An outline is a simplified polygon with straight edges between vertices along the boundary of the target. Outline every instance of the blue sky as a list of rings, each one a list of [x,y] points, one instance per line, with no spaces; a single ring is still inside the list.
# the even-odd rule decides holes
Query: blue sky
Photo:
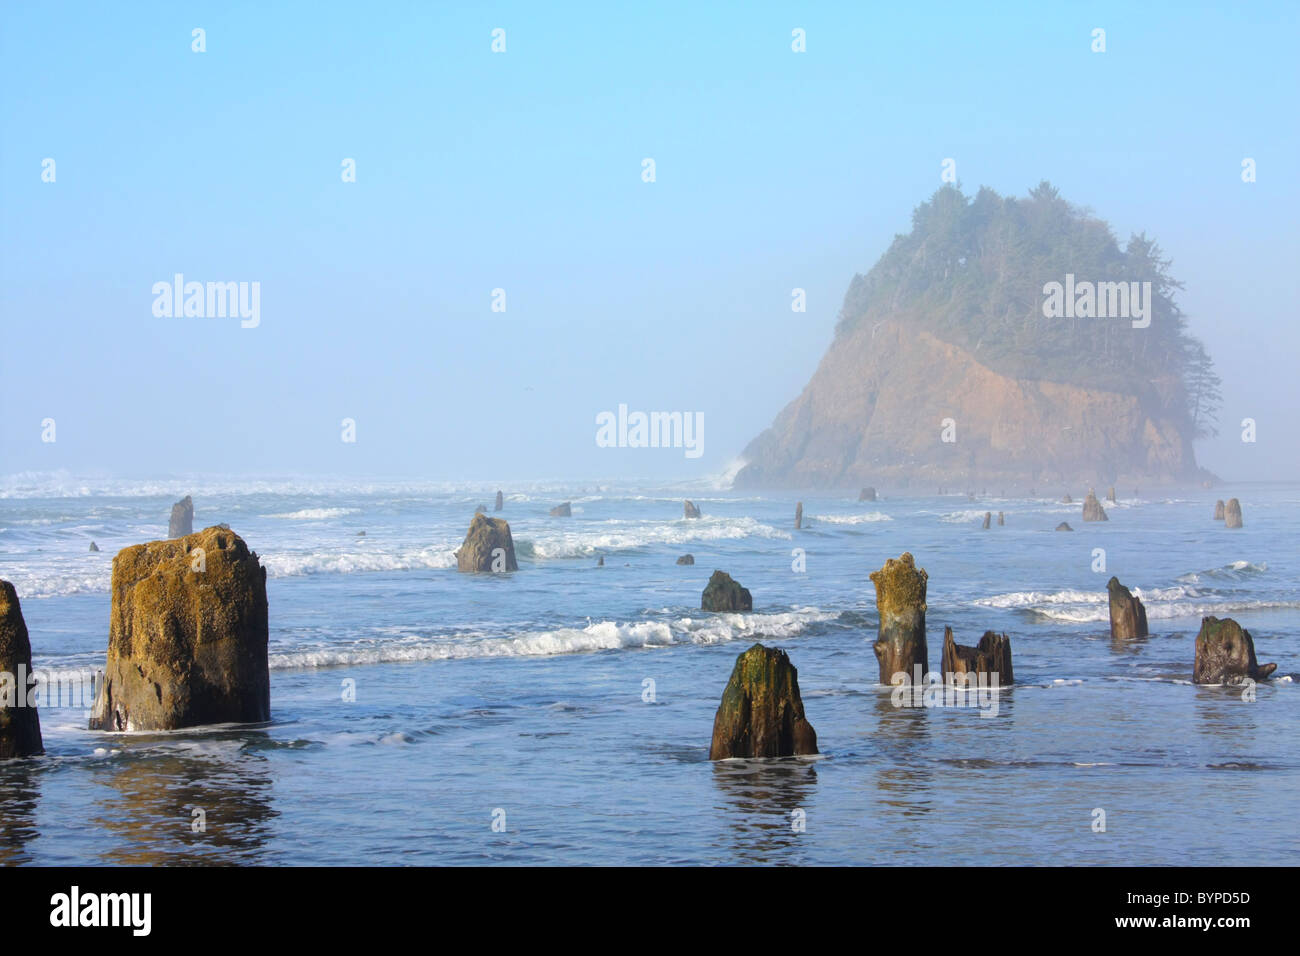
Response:
[[[854,271],[866,271],[939,183],[941,160],[954,157],[963,187],[1021,194],[1044,178],[1112,224],[1121,239],[1141,229],[1156,237],[1187,287],[1179,300],[1225,378],[1222,437],[1198,445],[1199,460],[1226,478],[1300,478],[1297,180],[1300,4],[968,4],[862,4],[481,4],[61,4],[5,2],[0,40],[0,473],[47,470],[110,475],[350,473],[434,478],[692,476],[720,472],[805,384],[830,341],[837,311]],[[179,272],[191,279],[261,282],[261,325],[247,330],[231,319],[155,318],[151,286]],[[703,412],[706,453],[596,447],[594,415],[624,403],[635,409]],[[1236,422],[1256,418],[1259,441],[1243,445]],[[807,288],[808,312],[790,311],[791,288]],[[1257,160],[1258,182],[1241,183],[1241,158]],[[342,418],[356,420],[357,442],[340,442]],[[806,30],[807,53],[790,52],[793,28]],[[1092,28],[1106,29],[1106,53],[1090,51]],[[507,312],[491,312],[492,289],[506,289]],[[57,421],[57,442],[41,442],[42,419]],[[655,159],[657,182],[641,182],[642,158]],[[343,159],[356,159],[357,182],[341,182]],[[40,181],[44,158],[56,160],[56,183]],[[193,28],[206,30],[206,53],[191,51]],[[506,53],[490,51],[496,27],[506,30]]]

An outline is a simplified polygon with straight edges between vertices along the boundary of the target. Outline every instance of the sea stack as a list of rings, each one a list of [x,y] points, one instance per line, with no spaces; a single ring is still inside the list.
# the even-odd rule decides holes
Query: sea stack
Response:
[[[876,488],[869,486],[861,489],[858,501],[861,502],[865,501],[869,502],[873,502],[877,500]],[[940,492],[942,495],[942,488]]]
[[[1227,501],[1224,512],[1225,527],[1230,529],[1241,528],[1243,525],[1241,505],[1238,499],[1234,497]]]
[[[816,733],[806,718],[798,686],[797,671],[784,651],[756,644],[738,657],[715,717],[709,759],[781,757],[818,754]]]
[[[728,574],[720,570],[715,570],[702,594],[701,609],[706,611],[729,612],[752,611],[752,597],[750,591],[744,588]]]
[[[193,533],[193,504],[191,496],[187,496],[173,505],[169,522],[168,538],[172,539],[182,537]]]
[[[1111,637],[1114,641],[1146,637],[1148,633],[1147,615],[1140,599],[1132,595],[1129,589],[1119,582],[1117,577],[1112,576],[1107,585],[1109,600],[1109,610]]]
[[[879,617],[878,638],[873,647],[879,666],[880,683],[890,685],[894,675],[901,672],[913,679],[914,668],[919,665],[923,675],[928,669],[928,654],[925,622],[927,581],[928,576],[924,569],[916,568],[912,554],[904,552],[899,559],[887,559],[884,566],[869,575],[875,587]]]
[[[1241,684],[1248,678],[1257,681],[1267,679],[1278,666],[1274,663],[1258,665],[1251,634],[1231,619],[1219,619],[1205,616],[1196,639],[1193,684]]]
[[[0,580],[0,670],[12,680],[12,707],[6,699],[0,698],[0,760],[39,755],[44,752],[37,708],[26,706],[30,684],[27,679],[31,672],[31,652],[29,636],[16,590],[10,581]]]
[[[456,553],[458,572],[512,572],[518,570],[512,536],[508,522],[504,519],[492,517],[479,513],[474,515],[461,548]]]
[[[1084,522],[1108,521],[1107,515],[1101,504],[1096,497],[1094,492],[1090,490],[1087,495],[1083,505],[1082,518]]]
[[[676,565],[695,565],[694,555],[689,553],[680,556],[676,560]]]
[[[684,500],[684,518],[690,519],[699,518],[701,517],[701,513],[698,507],[690,500]]]
[[[213,526],[185,537],[127,547],[113,558],[110,629],[105,676],[95,702],[89,726],[93,730],[122,731],[171,730],[191,726],[232,722],[262,722],[270,719],[270,694],[267,649],[268,623],[265,568],[236,533]]]
[[[989,529],[991,525],[991,512],[986,512],[984,516],[983,520],[982,529]]]
[[[794,526],[796,530],[800,530],[802,525],[803,509],[802,502],[798,502],[795,511]]]
[[[1217,521],[1225,520],[1225,502],[1221,499],[1216,501],[1213,519]]]
[[[973,675],[977,686],[979,676],[984,674],[987,686],[992,686],[991,676],[997,674],[997,686],[1008,686],[1014,682],[1010,640],[1007,635],[986,631],[976,646],[970,647],[956,644],[952,629],[946,626],[942,655],[941,672],[946,682],[953,682],[954,675]]]
[[[503,510],[503,493],[499,489],[496,493],[495,501],[493,510],[496,512]]]
[[[571,502],[566,502],[550,509],[549,515],[557,517],[571,517]]]

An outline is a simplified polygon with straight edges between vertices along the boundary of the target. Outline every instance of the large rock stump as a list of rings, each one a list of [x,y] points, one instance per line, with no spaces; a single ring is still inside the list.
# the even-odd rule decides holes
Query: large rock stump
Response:
[[[1258,664],[1252,638],[1249,632],[1232,619],[1219,619],[1211,616],[1204,618],[1196,639],[1193,684],[1240,684],[1248,678],[1257,681],[1267,679],[1276,669],[1276,663]]]
[[[799,690],[797,672],[784,651],[756,644],[738,657],[716,713],[709,758],[715,760],[739,757],[763,758],[818,754],[816,733],[806,718]]]
[[[456,553],[458,572],[512,572],[518,570],[512,536],[508,522],[504,519],[489,517],[481,512],[474,515],[461,548]]]
[[[231,722],[262,722],[270,719],[270,695],[267,650],[268,614],[264,568],[237,533],[215,526],[182,538],[137,545],[122,550],[113,560],[110,632],[105,678],[92,710],[90,729],[115,731],[170,730],[189,726]]]

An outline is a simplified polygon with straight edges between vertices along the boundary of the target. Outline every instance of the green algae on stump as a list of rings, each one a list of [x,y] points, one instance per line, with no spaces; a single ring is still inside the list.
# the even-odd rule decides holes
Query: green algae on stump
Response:
[[[461,548],[456,553],[458,571],[467,572],[518,571],[513,541],[509,525],[505,519],[489,517],[481,512],[474,515]]]
[[[267,648],[268,614],[264,566],[236,533],[216,525],[179,539],[152,542],[122,549],[113,560],[110,631],[105,678],[92,711],[89,729],[117,731],[162,730],[225,722],[263,722],[271,719]]]
[[[44,751],[37,708],[26,706],[30,687],[26,680],[19,681],[18,675],[31,675],[31,652],[29,636],[16,590],[9,581],[0,580],[0,669],[9,679],[0,700],[0,759],[41,755]]]
[[[879,661],[880,683],[890,684],[895,673],[906,673],[911,679],[916,665],[920,665],[923,673],[928,670],[928,654],[925,619],[928,575],[924,569],[916,568],[912,554],[904,552],[899,559],[888,559],[883,567],[869,575],[875,587],[879,616],[878,639],[872,647]]]
[[[702,594],[701,609],[706,611],[729,612],[752,611],[752,596],[749,590],[744,588],[724,571],[715,570]]]
[[[738,657],[716,714],[710,751],[710,761],[736,757],[757,758],[818,754],[816,732],[806,719],[798,685],[797,672],[784,651],[756,644]]]

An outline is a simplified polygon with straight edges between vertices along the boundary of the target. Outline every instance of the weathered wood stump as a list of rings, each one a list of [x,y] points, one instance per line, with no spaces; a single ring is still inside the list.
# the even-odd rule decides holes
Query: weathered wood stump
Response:
[[[498,512],[503,510],[503,491],[497,490],[495,498],[494,508],[493,510]]]
[[[953,675],[986,675],[986,681],[991,685],[991,675],[996,674],[999,687],[1014,683],[1010,638],[1005,634],[998,634],[992,631],[986,631],[976,646],[972,647],[956,644],[952,629],[946,626],[942,656],[941,671],[946,682],[952,682]]]
[[[879,662],[879,675],[881,684],[891,684],[894,674],[905,673],[912,680],[915,665],[920,665],[922,674],[928,670],[928,652],[925,627],[926,595],[928,576],[925,570],[916,567],[913,556],[906,551],[899,559],[887,559],[884,566],[869,576],[875,586],[879,617],[878,638],[872,647]]]
[[[1082,520],[1086,522],[1108,521],[1108,516],[1092,490],[1089,490],[1084,503],[1082,511]]]
[[[571,502],[566,502],[550,509],[549,516],[562,517],[572,517]]]
[[[1135,597],[1128,588],[1118,581],[1117,577],[1112,576],[1107,585],[1109,600],[1109,612],[1111,636],[1113,640],[1125,640],[1144,637],[1148,635],[1147,617],[1144,606],[1139,598]]]
[[[986,512],[984,516],[983,520],[982,529],[989,529],[991,525],[991,512]]]
[[[865,501],[872,502],[877,500],[876,488],[869,486],[861,489],[858,501],[861,502]]]
[[[1225,502],[1221,499],[1216,501],[1214,513],[1214,520],[1225,520]]]
[[[1108,491],[1107,500],[1112,504],[1116,503],[1116,495],[1115,491],[1114,486],[1110,486]]]
[[[1249,632],[1232,619],[1218,619],[1212,616],[1204,618],[1196,639],[1193,684],[1241,684],[1248,678],[1257,681],[1267,679],[1276,669],[1276,663],[1258,664],[1252,638]]]
[[[997,524],[1002,527],[1005,524],[1004,513],[999,510]]]
[[[508,523],[505,519],[489,517],[481,512],[474,515],[461,548],[456,553],[458,572],[512,572],[518,569],[511,531]]]
[[[39,755],[44,752],[37,707],[28,707],[32,663],[29,636],[16,590],[10,581],[0,580],[0,670],[11,679],[12,700],[0,700],[0,760]]]
[[[1241,505],[1238,499],[1234,497],[1228,500],[1225,507],[1224,518],[1226,528],[1240,528],[1243,526]]]
[[[750,591],[744,588],[727,573],[719,570],[715,570],[702,594],[701,609],[707,611],[728,612],[752,611],[752,597]]]
[[[765,758],[817,754],[816,732],[806,718],[798,686],[797,671],[784,651],[756,644],[738,657],[716,713],[709,756],[710,760],[733,758]]]
[[[691,519],[700,518],[701,514],[700,510],[691,500],[684,500],[684,518]]]
[[[169,520],[168,539],[177,538],[193,533],[193,518],[194,514],[192,496],[187,496],[173,505]]]
[[[122,549],[113,560],[110,630],[104,682],[99,688],[88,727],[94,731],[155,731],[226,722],[260,722],[270,720],[266,572],[256,555],[235,532],[214,526],[179,539],[152,542]]]
[[[802,502],[798,502],[795,511],[794,526],[796,530],[802,529],[803,507]]]

